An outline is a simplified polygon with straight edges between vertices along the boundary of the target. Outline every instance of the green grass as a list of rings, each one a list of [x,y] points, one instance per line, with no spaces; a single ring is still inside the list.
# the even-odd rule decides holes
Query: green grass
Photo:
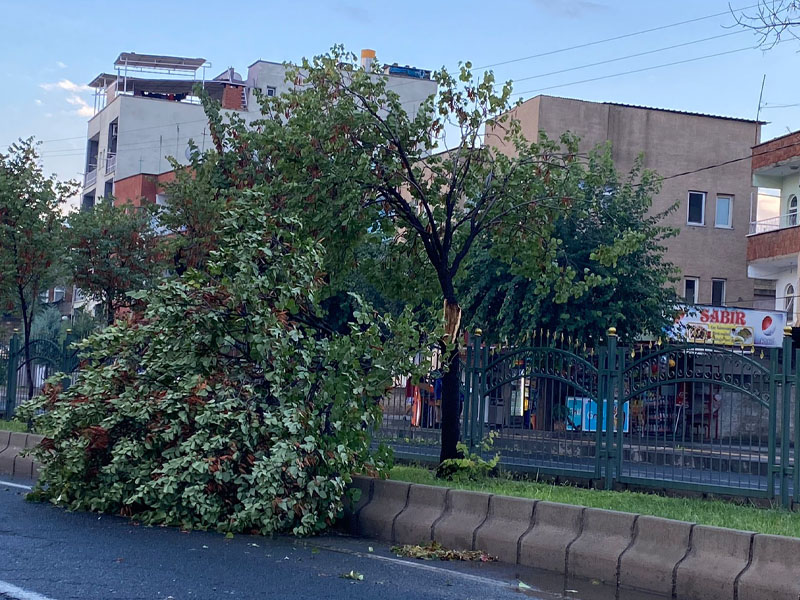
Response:
[[[434,485],[576,505],[649,515],[709,525],[785,536],[800,537],[800,514],[774,508],[761,508],[721,500],[669,497],[635,492],[594,490],[565,485],[556,485],[542,482],[514,480],[501,477],[491,478],[478,482],[454,483],[436,479],[432,471],[421,467],[407,466],[395,466],[391,471],[391,479],[414,483]]]
[[[28,432],[27,424],[19,421],[13,420],[8,421],[6,420],[0,420],[0,430],[16,432]]]

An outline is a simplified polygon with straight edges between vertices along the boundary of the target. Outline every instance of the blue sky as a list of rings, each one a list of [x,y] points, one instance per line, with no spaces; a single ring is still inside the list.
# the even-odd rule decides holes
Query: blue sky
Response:
[[[479,66],[515,61],[493,67],[499,80],[528,78],[514,86],[526,98],[541,93],[600,101],[611,101],[750,118],[756,115],[762,77],[767,74],[761,118],[768,121],[762,140],[800,128],[800,104],[797,81],[798,44],[787,42],[768,51],[754,49],[756,37],[735,27],[729,14],[573,50],[553,52],[573,46],[728,11],[727,0],[512,0],[442,2],[409,0],[394,2],[347,0],[276,2],[163,1],[140,0],[125,4],[76,0],[2,1],[0,69],[6,80],[0,100],[0,143],[4,147],[19,137],[34,136],[42,141],[43,168],[65,179],[79,176],[84,160],[86,121],[91,114],[92,94],[84,86],[102,71],[113,71],[113,62],[121,51],[203,57],[212,62],[211,77],[230,65],[245,76],[248,65],[259,58],[281,62],[319,53],[340,42],[356,53],[362,48],[375,48],[379,60],[428,68],[455,67],[461,59]],[[756,4],[756,0],[730,1],[735,8]],[[679,61],[692,61],[660,68],[650,68]],[[729,52],[699,61],[695,58]]]

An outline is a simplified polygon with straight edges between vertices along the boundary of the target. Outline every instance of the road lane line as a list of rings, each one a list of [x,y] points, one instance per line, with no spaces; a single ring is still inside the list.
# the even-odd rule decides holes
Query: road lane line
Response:
[[[33,490],[32,486],[14,483],[0,480],[0,487],[4,487],[3,486],[16,488],[28,490]]]
[[[53,600],[53,599],[39,594],[35,592],[29,591],[0,580],[0,597],[8,598],[11,600]]]

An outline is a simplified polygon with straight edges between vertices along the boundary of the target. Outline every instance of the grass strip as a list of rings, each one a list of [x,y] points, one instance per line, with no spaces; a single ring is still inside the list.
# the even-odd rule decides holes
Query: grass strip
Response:
[[[24,433],[28,431],[26,424],[19,421],[13,420],[0,420],[0,431],[5,431],[20,432]]]
[[[401,481],[512,496],[655,516],[707,525],[785,536],[800,537],[800,513],[788,511],[778,508],[760,508],[755,506],[714,499],[670,497],[637,492],[596,490],[527,480],[514,480],[502,477],[495,477],[475,482],[450,482],[437,479],[432,471],[422,467],[408,466],[393,466],[390,478]]]

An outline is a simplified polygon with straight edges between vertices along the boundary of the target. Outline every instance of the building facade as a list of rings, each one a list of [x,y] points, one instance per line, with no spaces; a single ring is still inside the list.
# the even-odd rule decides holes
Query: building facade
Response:
[[[736,306],[744,308],[766,308],[762,294],[767,294],[766,304],[772,309],[769,284],[758,284],[747,276],[747,232],[754,213],[754,192],[747,158],[754,143],[759,141],[760,123],[750,120],[610,103],[602,103],[548,96],[536,96],[513,110],[528,140],[536,140],[541,130],[554,140],[568,131],[580,137],[580,152],[586,152],[609,141],[616,169],[624,174],[632,168],[637,157],[642,155],[644,167],[665,177],[661,190],[653,200],[652,213],[660,213],[677,202],[678,208],[664,219],[663,224],[677,228],[679,235],[666,241],[667,259],[681,271],[678,293],[692,303]],[[503,147],[497,137],[488,132],[487,143]]]
[[[206,59],[121,53],[114,64],[115,74],[101,73],[89,85],[96,90],[95,105],[96,114],[89,120],[82,206],[90,208],[101,198],[113,196],[118,203],[148,201],[156,203],[160,184],[172,179],[171,159],[181,164],[188,164],[192,144],[202,151],[208,148],[211,143],[207,120],[202,107],[193,92],[197,84],[222,105],[223,112],[234,111],[248,122],[262,117],[256,97],[256,89],[269,97],[288,90],[292,84],[286,81],[286,67],[281,63],[259,60],[250,65],[246,80],[231,67],[210,80],[204,75],[212,67]],[[362,67],[387,79],[387,87],[398,94],[406,110],[413,116],[427,98],[436,93],[437,85],[429,71],[398,65],[376,66],[374,50],[363,50]]]
[[[798,204],[800,197],[800,130],[754,146],[752,153],[752,183],[759,188],[759,201],[777,198],[777,214],[752,222],[747,241],[748,272],[750,276],[774,281],[776,290],[774,308],[787,312],[788,323],[798,327],[798,307],[797,296],[800,291],[798,272],[800,265],[800,219],[798,215]]]

